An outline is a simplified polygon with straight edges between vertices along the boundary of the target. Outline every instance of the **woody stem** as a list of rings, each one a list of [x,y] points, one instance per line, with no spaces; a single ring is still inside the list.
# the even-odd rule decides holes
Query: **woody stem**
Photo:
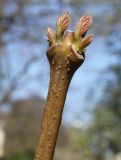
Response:
[[[65,57],[60,57],[59,54],[55,57],[55,61],[52,61],[51,66],[50,64],[51,69],[50,78],[50,82],[47,100],[45,108],[44,113],[43,119],[41,127],[41,132],[38,143],[37,150],[36,148],[35,160],[52,160],[54,155],[55,148],[57,137],[62,116],[63,109],[69,85],[70,82],[74,72],[73,69],[69,68],[69,62],[67,58],[65,60]]]

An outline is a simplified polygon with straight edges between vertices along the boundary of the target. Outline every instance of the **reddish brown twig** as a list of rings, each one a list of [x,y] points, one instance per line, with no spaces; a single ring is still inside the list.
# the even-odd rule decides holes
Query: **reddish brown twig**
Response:
[[[70,23],[70,17],[68,13],[65,13],[57,19],[56,28],[56,33],[54,33],[49,27],[48,30],[48,37],[49,47],[47,51],[47,55],[50,65],[50,82],[47,100],[46,104],[42,123],[41,128],[41,132],[38,143],[35,156],[35,160],[51,160],[53,159],[56,142],[59,128],[61,121],[63,109],[69,85],[69,84],[74,73],[78,68],[84,61],[84,50],[86,46],[90,44],[93,38],[92,34],[86,37],[84,36],[92,23],[92,19],[91,15],[87,14],[83,15],[80,19],[76,26],[76,30],[75,33],[71,31],[68,31],[64,34],[65,31],[68,27]]]

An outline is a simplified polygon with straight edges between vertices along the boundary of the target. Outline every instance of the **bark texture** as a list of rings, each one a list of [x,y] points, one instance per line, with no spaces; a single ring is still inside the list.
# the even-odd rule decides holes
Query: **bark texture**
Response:
[[[48,27],[48,32],[49,44],[50,46],[47,51],[47,55],[50,65],[50,81],[48,95],[44,112],[43,120],[41,126],[41,131],[35,155],[35,160],[52,160],[54,155],[55,147],[57,139],[60,124],[61,124],[62,115],[65,101],[69,85],[72,77],[74,73],[77,69],[83,62],[84,60],[84,51],[83,49],[92,41],[92,37],[88,36],[87,39],[84,44],[84,38],[80,39],[81,35],[83,37],[85,33],[89,27],[91,23],[89,25],[89,20],[91,21],[91,16],[89,15],[85,15],[80,18],[83,18],[83,23],[80,19],[80,25],[78,21],[76,30],[77,32],[80,26],[81,24],[82,26],[82,31],[84,28],[85,24],[83,25],[86,21],[86,25],[87,29],[81,32],[78,40],[78,33],[77,35],[76,33],[77,37],[74,37],[74,32],[70,31],[67,31],[65,35],[63,37],[64,32],[67,28],[70,22],[70,17],[68,13],[64,13],[63,15],[58,18],[56,26],[56,33],[52,32],[53,31],[49,28]],[[83,42],[83,46],[82,47],[81,42]],[[80,51],[80,47],[81,45],[81,49]]]

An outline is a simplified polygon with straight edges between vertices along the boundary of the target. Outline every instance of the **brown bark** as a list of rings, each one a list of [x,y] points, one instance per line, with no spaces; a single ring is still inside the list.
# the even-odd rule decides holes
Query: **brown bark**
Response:
[[[49,42],[50,46],[47,52],[47,56],[50,64],[50,82],[47,100],[46,104],[42,123],[41,127],[41,131],[37,147],[35,156],[35,160],[51,160],[53,159],[56,142],[60,124],[61,122],[62,114],[68,88],[72,77],[74,73],[81,64],[83,63],[84,59],[83,47],[81,50],[75,50],[80,47],[79,40],[76,45],[74,41],[74,33],[69,31],[65,34],[65,37],[62,37],[65,30],[69,24],[70,19],[69,15],[66,13],[60,17],[57,21],[56,37],[50,29],[50,27],[48,31]],[[86,41],[84,46],[86,46],[90,43],[89,37]],[[76,46],[76,49],[74,47]]]

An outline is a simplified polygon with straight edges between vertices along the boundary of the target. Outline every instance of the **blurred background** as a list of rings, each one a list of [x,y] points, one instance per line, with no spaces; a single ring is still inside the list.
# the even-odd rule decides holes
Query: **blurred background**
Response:
[[[46,50],[48,46],[47,41],[46,32],[47,26],[51,26],[54,30],[56,20],[59,15],[66,11],[70,13],[72,17],[72,22],[70,29],[74,29],[74,25],[83,13],[88,12],[92,14],[94,19],[93,25],[90,32],[94,34],[94,40],[91,45],[87,48],[86,55],[86,60],[82,67],[77,71],[72,80],[68,93],[58,140],[54,160],[117,160],[121,160],[121,1],[119,0],[47,0],[0,0],[0,160],[33,160],[35,147],[38,139],[39,129],[48,88],[49,78],[49,65],[46,56]]]

